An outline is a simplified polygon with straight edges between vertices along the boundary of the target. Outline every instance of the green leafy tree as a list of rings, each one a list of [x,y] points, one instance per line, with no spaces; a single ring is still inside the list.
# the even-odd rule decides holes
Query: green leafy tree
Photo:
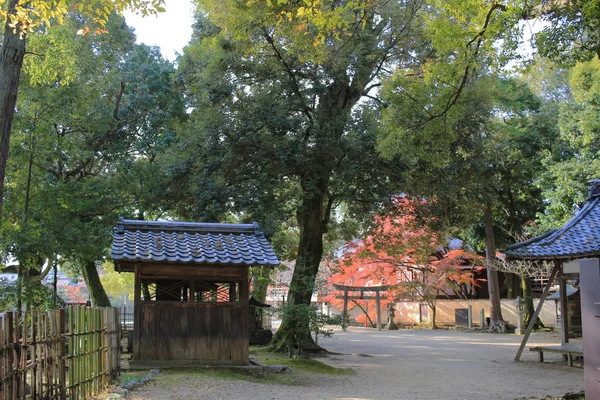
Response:
[[[73,10],[78,10],[84,21],[83,25],[71,33],[87,34],[92,30],[99,32],[103,31],[113,13],[121,13],[128,8],[147,14],[162,11],[163,0],[150,0],[146,1],[136,0],[48,0],[8,0],[0,10],[0,20],[4,26],[2,43],[0,47],[0,218],[2,213],[5,171],[8,158],[9,146],[22,69],[24,65],[28,38],[46,34],[50,26],[62,24]],[[52,61],[40,62],[42,69],[58,64],[67,65],[73,59],[65,41],[55,36],[55,40],[49,41],[57,57]],[[48,52],[40,59],[52,59],[52,53]],[[57,74],[46,71],[46,75]],[[32,74],[34,78],[40,72]]]
[[[587,61],[594,57],[600,60],[600,0],[559,0],[557,1],[540,1],[528,2],[523,9],[523,18],[528,19],[538,18],[546,23],[543,30],[534,35],[534,42],[540,54],[562,64],[573,65],[579,61]]]
[[[549,93],[558,93],[559,99],[553,108],[557,116],[557,122],[560,132],[559,140],[554,151],[547,153],[544,162],[545,171],[540,177],[538,184],[548,202],[546,209],[539,215],[537,228],[538,232],[560,227],[570,219],[579,206],[585,202],[587,195],[588,181],[597,178],[600,167],[598,157],[600,138],[600,87],[598,83],[600,76],[600,60],[594,59],[589,61],[580,63],[569,69],[561,72],[568,77],[558,82],[552,81],[554,73],[547,69],[540,77],[539,81],[547,83]]]
[[[51,310],[58,306],[64,305],[64,302],[59,297],[55,305],[54,300],[54,292],[52,288],[39,281],[35,281],[25,287],[22,294],[21,294],[16,282],[8,280],[4,278],[0,278],[0,312],[6,312],[18,310],[19,297],[25,295],[28,300],[28,309],[35,308],[45,311]]]
[[[161,59],[159,50],[133,44],[134,36],[119,16],[108,21],[109,35],[74,37],[71,44],[76,49],[75,78],[68,83],[54,82],[47,85],[23,84],[15,126],[13,152],[7,175],[7,192],[2,240],[4,256],[18,258],[25,275],[44,276],[39,267],[47,260],[57,260],[66,268],[71,268],[74,275],[84,277],[95,305],[110,305],[109,300],[102,287],[97,270],[98,261],[102,260],[110,243],[111,229],[120,214],[137,211],[160,212],[164,200],[155,200],[163,196],[160,191],[149,186],[163,181],[156,163],[159,153],[172,142],[174,121],[183,114],[181,97],[172,90],[173,65]],[[64,25],[77,24],[79,19],[74,18]]]
[[[328,1],[326,7],[334,7],[348,26],[340,31],[300,31],[294,21],[281,20],[263,5],[246,6],[237,2],[227,1],[220,4],[204,2],[209,17],[200,14],[196,26],[197,41],[184,50],[184,55],[179,61],[179,71],[191,112],[191,126],[182,134],[183,154],[173,168],[192,190],[184,210],[205,219],[217,218],[232,209],[246,217],[248,213],[269,228],[269,221],[286,221],[295,216],[299,234],[295,267],[288,298],[291,305],[308,305],[314,289],[315,281],[324,250],[323,238],[335,222],[331,218],[342,203],[348,204],[351,213],[369,208],[393,191],[389,184],[401,170],[400,165],[378,159],[375,148],[373,103],[368,101],[389,66],[395,63],[404,65],[412,62],[411,50],[419,39],[418,1],[399,4],[374,4],[363,16],[352,12],[350,2],[334,3]],[[286,318],[274,339],[275,344],[283,343],[292,320]],[[307,335],[303,349],[311,346],[312,339]],[[316,40],[318,35],[325,35],[325,41]]]
[[[500,308],[500,288],[497,273],[492,267],[496,246],[504,244],[509,236],[505,232],[521,232],[523,223],[533,218],[542,208],[540,192],[530,184],[540,171],[541,151],[551,144],[556,132],[536,113],[540,108],[540,102],[523,83],[513,79],[481,78],[468,86],[442,121],[428,120],[427,94],[421,94],[422,108],[415,112],[415,99],[396,89],[404,84],[402,76],[400,82],[393,80],[386,85],[387,100],[394,106],[386,110],[386,128],[383,134],[383,151],[394,151],[390,145],[395,143],[395,153],[402,153],[408,160],[411,170],[410,191],[432,200],[432,208],[438,208],[436,215],[454,215],[454,218],[439,221],[465,228],[480,223],[480,237],[484,237],[491,309],[491,329],[505,330]],[[435,81],[429,84],[425,82],[414,83],[428,93],[437,90]],[[428,122],[424,124],[411,124],[414,119]]]

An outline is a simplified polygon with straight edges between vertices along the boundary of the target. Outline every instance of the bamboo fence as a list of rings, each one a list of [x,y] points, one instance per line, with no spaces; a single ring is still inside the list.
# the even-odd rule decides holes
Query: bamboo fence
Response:
[[[98,394],[108,386],[119,373],[120,349],[120,331],[119,310],[115,308],[92,308],[80,306],[75,306],[43,313],[36,310],[24,313],[13,312],[0,314],[0,400],[33,399],[61,399],[80,400]]]

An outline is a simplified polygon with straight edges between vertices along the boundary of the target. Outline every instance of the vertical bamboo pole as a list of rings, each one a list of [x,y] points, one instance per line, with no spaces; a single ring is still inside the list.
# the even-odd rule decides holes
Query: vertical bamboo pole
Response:
[[[49,361],[51,357],[51,347],[49,343],[50,336],[49,333],[49,315],[46,313],[42,313],[43,338],[44,358],[44,366],[45,380],[44,379],[46,397],[50,394],[51,377],[51,365]]]
[[[14,345],[13,350],[13,368],[15,380],[15,389],[16,398],[20,399],[24,397],[21,388],[20,365],[21,352],[20,341],[20,312],[18,311],[14,314],[13,337],[13,341]]]
[[[111,364],[112,366],[110,357],[111,353],[111,343],[109,334],[110,330],[110,321],[107,316],[109,315],[111,308],[103,308],[101,314],[101,326],[102,330],[101,335],[101,345],[102,349],[101,358],[103,362],[102,368],[100,372],[101,374],[103,387],[107,386],[111,380],[109,375],[107,372],[110,370]]]
[[[60,400],[66,400],[67,396],[67,392],[66,388],[67,384],[66,375],[67,349],[65,343],[65,334],[67,330],[65,314],[65,309],[60,309],[58,314],[59,322],[59,357],[59,387],[61,392],[60,395]]]
[[[5,356],[6,349],[5,342],[4,321],[5,317],[3,313],[0,313],[0,379],[3,383],[2,391],[1,389],[0,394],[0,400],[5,400],[4,394],[5,392],[6,379]]]
[[[60,395],[59,376],[59,365],[61,354],[60,356],[59,348],[60,338],[58,324],[59,324],[58,315],[58,310],[55,309],[50,312],[51,330],[51,335],[52,351],[53,355],[52,360],[52,388],[53,398],[58,399]]]
[[[78,361],[76,358],[76,339],[75,335],[76,329],[76,310],[74,306],[69,308],[69,322],[70,330],[69,334],[70,340],[70,346],[69,373],[70,398],[74,400],[77,400],[77,373]]]
[[[81,356],[83,367],[80,371],[80,381],[82,389],[80,395],[82,399],[86,398],[89,391],[88,387],[90,382],[87,379],[89,375],[89,365],[90,367],[89,358],[89,343],[90,341],[87,333],[89,328],[89,323],[87,313],[88,307],[80,307],[80,328],[79,333],[81,334],[82,352],[82,356]]]
[[[88,364],[87,355],[87,346],[88,340],[86,333],[86,327],[87,323],[86,318],[86,307],[79,307],[79,322],[78,337],[80,345],[80,352],[81,367],[79,370],[79,381],[81,389],[79,395],[82,400],[86,398],[87,388],[87,384],[86,380]]]
[[[33,311],[31,314],[30,323],[31,335],[32,339],[31,356],[32,365],[31,382],[31,394],[33,399],[37,398],[39,390],[39,374],[38,370],[39,360],[38,352],[39,346],[37,323],[38,315],[39,311]]]
[[[47,313],[48,328],[48,332],[47,345],[50,356],[48,363],[49,376],[48,387],[48,397],[52,399],[56,398],[55,378],[56,374],[56,365],[55,360],[56,356],[55,345],[56,335],[55,337],[54,314],[53,310]]]
[[[44,374],[42,392],[42,396],[48,397],[50,390],[50,381],[51,383],[50,374],[50,347],[48,341],[49,337],[48,332],[48,314],[42,312],[40,315],[42,322],[42,347],[44,350],[42,361],[42,369]]]
[[[95,374],[96,390],[96,394],[100,393],[103,383],[102,377],[103,373],[102,362],[102,358],[104,350],[102,346],[102,342],[101,338],[102,332],[102,309],[97,308],[95,311],[96,318],[95,319],[96,323],[95,334],[95,347],[94,351],[95,355]]]
[[[43,373],[42,366],[44,354],[43,353],[43,341],[42,336],[41,315],[37,314],[34,322],[36,343],[36,363],[37,363],[35,371],[37,383],[37,396],[43,396]]]
[[[27,374],[28,370],[27,365],[27,352],[28,334],[27,330],[28,312],[24,312],[21,321],[21,326],[17,325],[17,329],[19,333],[20,339],[19,347],[20,347],[19,367],[20,371],[20,392],[24,399],[26,395],[26,390]]]
[[[69,307],[66,311],[67,321],[68,325],[67,330],[68,343],[67,352],[68,353],[65,366],[68,372],[68,382],[67,396],[74,399],[73,392],[74,371],[73,354],[74,343],[73,336],[73,308]]]

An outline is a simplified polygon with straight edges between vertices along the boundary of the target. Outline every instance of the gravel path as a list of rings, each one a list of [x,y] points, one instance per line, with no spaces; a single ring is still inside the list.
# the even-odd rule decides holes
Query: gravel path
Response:
[[[421,330],[377,331],[351,327],[347,332],[337,331],[333,339],[321,339],[320,344],[336,354],[320,360],[334,366],[355,369],[355,374],[344,376],[316,376],[305,378],[295,386],[235,381],[196,375],[180,377],[160,386],[153,382],[133,392],[130,399],[296,399],[300,400],[337,399],[475,400],[510,400],[534,397],[557,396],[570,392],[583,390],[583,369],[566,366],[559,355],[545,354],[546,363],[538,363],[536,353],[525,350],[519,363],[513,361],[522,336],[437,330],[433,331]],[[528,346],[560,343],[559,335],[548,333],[536,333],[531,336]]]

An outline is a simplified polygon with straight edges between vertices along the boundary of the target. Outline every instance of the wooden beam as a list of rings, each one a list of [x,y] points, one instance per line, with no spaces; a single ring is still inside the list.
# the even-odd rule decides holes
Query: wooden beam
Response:
[[[520,358],[539,315],[543,306],[543,304],[555,279],[558,272],[562,267],[562,262],[558,260],[555,260],[555,265],[552,270],[550,277],[546,286],[543,292],[537,307],[530,321],[527,329],[517,353],[513,361],[520,361]]]
[[[350,300],[376,300],[376,296],[366,296],[354,295],[350,295],[346,297]],[[343,299],[345,298],[344,295],[336,295],[335,298],[338,299]]]
[[[386,291],[391,287],[390,285],[372,286],[352,286],[337,284],[334,283],[333,285],[336,290],[360,291],[367,292],[372,291],[377,292]]]

